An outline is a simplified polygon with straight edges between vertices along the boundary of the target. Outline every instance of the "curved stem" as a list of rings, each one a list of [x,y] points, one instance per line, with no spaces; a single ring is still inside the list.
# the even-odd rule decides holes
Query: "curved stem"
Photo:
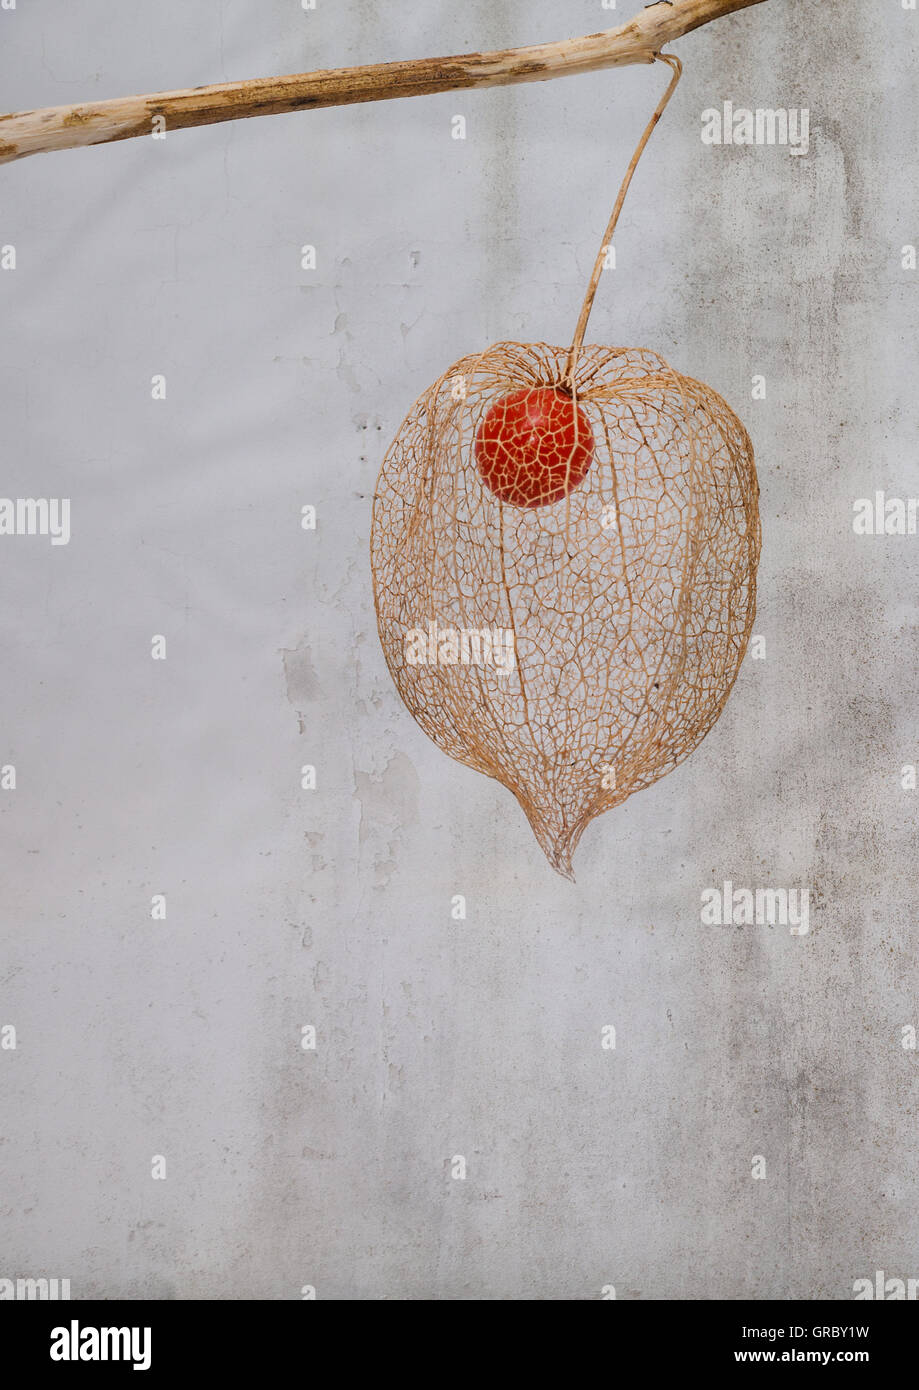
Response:
[[[573,378],[595,296],[604,269],[607,250],[610,244],[631,182],[641,156],[679,81],[682,73],[682,62],[673,55],[659,53],[654,55],[656,59],[668,64],[674,72],[670,82],[646,127],[634,152],[619,190],[616,200],[594,267],[576,327],[563,378],[563,383],[573,388]]]

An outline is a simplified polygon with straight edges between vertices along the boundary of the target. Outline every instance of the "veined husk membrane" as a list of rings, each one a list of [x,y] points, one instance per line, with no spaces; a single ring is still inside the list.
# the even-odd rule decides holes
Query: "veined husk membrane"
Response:
[[[725,704],[747,646],[755,609],[755,578],[760,546],[758,489],[751,443],[741,422],[718,394],[644,349],[583,346],[571,374],[569,349],[507,342],[458,361],[418,398],[383,461],[375,496],[371,547],[378,626],[388,668],[409,711],[438,746],[459,761],[497,779],[515,794],[553,868],[570,878],[572,854],[588,822],[676,767],[709,731]],[[486,487],[475,458],[475,434],[485,411],[509,391],[562,384],[592,422],[595,454],[585,478],[566,497],[545,506],[517,507],[502,502]]]

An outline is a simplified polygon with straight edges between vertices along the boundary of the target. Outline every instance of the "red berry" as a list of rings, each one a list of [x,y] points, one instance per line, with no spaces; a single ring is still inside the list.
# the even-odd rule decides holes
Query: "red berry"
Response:
[[[594,454],[594,434],[586,414],[561,389],[546,386],[519,389],[500,398],[485,413],[476,432],[475,453],[477,464],[486,486],[502,501],[518,507],[536,507],[559,501],[584,480]]]

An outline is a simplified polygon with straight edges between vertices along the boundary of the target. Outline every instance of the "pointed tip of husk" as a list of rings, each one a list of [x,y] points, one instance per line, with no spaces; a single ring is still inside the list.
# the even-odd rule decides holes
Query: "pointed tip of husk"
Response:
[[[562,859],[556,860],[549,856],[549,863],[558,875],[575,884],[576,879],[570,859],[566,860]]]
[[[548,828],[545,824],[541,823],[528,811],[528,819],[537,841],[552,869],[560,876],[571,882],[576,882],[572,863],[573,855],[583,827],[578,827],[573,830],[569,828],[559,833]]]

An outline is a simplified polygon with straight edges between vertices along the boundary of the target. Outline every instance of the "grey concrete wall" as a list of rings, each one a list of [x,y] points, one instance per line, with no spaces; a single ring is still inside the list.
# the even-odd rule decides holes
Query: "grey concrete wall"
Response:
[[[509,792],[446,758],[414,725],[387,677],[375,631],[368,557],[371,493],[383,451],[418,393],[461,354],[508,336],[567,342],[620,175],[667,74],[645,67],[519,88],[261,120],[27,160],[0,170],[0,244],[16,245],[16,270],[0,272],[3,495],[72,498],[72,541],[0,537],[3,592],[0,763],[16,765],[16,789],[0,792],[3,938],[0,1015],[18,1045],[0,1050],[0,1276],[69,1276],[74,1297],[245,1298],[456,1299],[668,1298],[850,1298],[858,1277],[919,1275],[916,1055],[902,1029],[918,1025],[915,792],[902,787],[901,768],[917,761],[917,537],[855,535],[855,498],[917,494],[916,283],[900,252],[919,238],[914,103],[919,17],[892,0],[857,5],[774,0],[680,42],[687,74],[635,180],[588,338],[651,347],[725,395],[751,430],[760,470],[764,540],[757,623],[766,656],[747,660],[722,719],[687,764],[588,828],[576,857],[576,885],[552,874]],[[21,3],[0,15],[3,106],[9,110],[242,77],[559,38],[616,22],[595,0],[395,4],[162,0],[156,5]],[[704,146],[700,113],[729,99],[738,105],[810,109],[811,150]],[[810,891],[810,930],[701,923],[701,893],[724,882]],[[299,529],[303,504],[319,508],[316,533]],[[317,765],[317,790],[299,789],[305,763]],[[150,919],[153,894],[167,896],[166,921]],[[467,116],[467,140],[450,139],[453,115]],[[317,246],[318,269],[300,269],[305,243]],[[152,635],[166,636],[167,660],[151,660]],[[453,895],[467,897],[466,921],[451,920]],[[301,1049],[302,1025],[316,1026],[316,1050]]]

